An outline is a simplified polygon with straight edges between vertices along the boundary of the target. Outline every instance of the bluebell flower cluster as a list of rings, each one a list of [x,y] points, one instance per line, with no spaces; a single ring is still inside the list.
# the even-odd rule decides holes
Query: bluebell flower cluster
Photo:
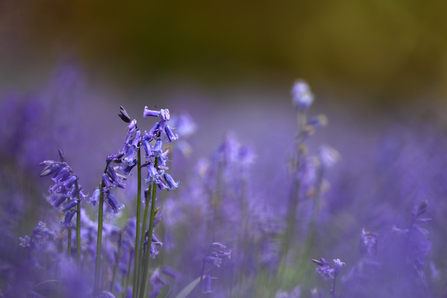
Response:
[[[207,256],[203,260],[203,265],[201,275],[201,280],[203,280],[203,293],[207,294],[208,293],[213,293],[214,291],[211,287],[211,281],[213,278],[209,272],[215,267],[220,268],[221,264],[224,259],[231,259],[231,250],[222,244],[218,242],[213,242],[209,247]],[[202,277],[205,276],[205,279]]]
[[[40,175],[41,177],[53,175],[51,179],[56,183],[49,188],[50,197],[48,199],[53,207],[64,212],[65,214],[64,218],[61,223],[64,226],[71,227],[72,223],[71,224],[72,219],[76,212],[75,208],[80,202],[81,199],[89,202],[88,195],[83,194],[81,185],[76,186],[78,178],[65,160],[64,151],[59,150],[61,161],[57,162],[52,160],[47,160],[40,163],[40,165],[46,166]]]
[[[167,124],[170,119],[170,113],[168,109],[162,109],[159,111],[153,110],[149,110],[147,106],[146,106],[143,114],[144,118],[148,117],[156,117],[160,118],[160,121],[156,122],[150,130],[145,132],[145,133],[141,140],[146,154],[144,156],[150,160],[145,164],[147,169],[147,177],[143,180],[148,184],[155,183],[160,191],[165,189],[169,191],[178,188],[179,182],[174,180],[171,175],[164,171],[170,168],[167,165],[169,149],[163,150],[163,141],[162,136],[166,135],[165,142],[170,143],[178,139],[179,135],[174,133],[171,127]]]

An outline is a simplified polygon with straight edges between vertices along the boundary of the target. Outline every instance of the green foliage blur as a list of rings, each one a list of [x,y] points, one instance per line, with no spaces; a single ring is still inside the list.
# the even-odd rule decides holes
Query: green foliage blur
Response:
[[[378,0],[356,1],[349,0],[329,1],[318,0],[296,1],[289,0],[279,1],[98,1],[33,1],[19,0],[15,1],[0,1],[0,74],[2,81],[0,87],[23,78],[25,72],[33,76],[46,67],[47,73],[60,57],[68,52],[77,55],[86,65],[89,70],[108,76],[119,86],[134,87],[156,80],[200,82],[205,85],[222,85],[243,82],[261,82],[269,84],[288,84],[298,77],[305,78],[316,88],[332,94],[364,94],[373,102],[403,102],[430,94],[438,97],[446,95],[447,65],[447,24],[444,20],[447,1],[386,1]]]

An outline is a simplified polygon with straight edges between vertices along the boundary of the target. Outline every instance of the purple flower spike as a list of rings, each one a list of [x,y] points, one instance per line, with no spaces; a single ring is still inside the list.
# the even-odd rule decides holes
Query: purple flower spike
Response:
[[[145,106],[143,114],[144,118],[146,118],[146,116],[157,117],[159,117],[161,113],[160,111],[149,110],[147,106]]]
[[[167,173],[165,173],[164,176],[164,178],[169,188],[168,190],[170,190],[178,188],[179,182],[178,180],[177,182]]]
[[[169,143],[174,141],[178,139],[179,137],[178,135],[173,133],[172,129],[168,126],[165,127],[165,132],[168,138],[167,141]]]

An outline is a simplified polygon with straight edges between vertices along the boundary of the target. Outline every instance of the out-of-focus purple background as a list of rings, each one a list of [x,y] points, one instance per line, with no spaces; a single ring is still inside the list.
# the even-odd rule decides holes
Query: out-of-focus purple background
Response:
[[[78,175],[85,190],[90,193],[99,182],[106,156],[121,150],[127,129],[117,116],[120,104],[139,122],[140,128],[149,130],[153,123],[142,118],[143,108],[169,108],[172,114],[189,113],[198,129],[187,141],[193,148],[189,158],[173,155],[173,172],[186,182],[194,174],[196,164],[201,157],[210,158],[226,132],[234,132],[240,143],[251,147],[257,156],[250,172],[250,194],[254,197],[272,198],[270,203],[287,201],[287,166],[293,153],[297,127],[296,110],[292,107],[290,90],[296,77],[307,80],[316,98],[308,115],[325,114],[329,119],[328,126],[317,130],[308,143],[310,156],[318,153],[320,145],[330,145],[340,153],[341,159],[325,176],[329,186],[324,195],[320,225],[330,227],[319,231],[328,238],[321,241],[319,251],[353,262],[352,250],[356,250],[362,227],[372,231],[388,229],[394,224],[406,223],[414,205],[428,199],[432,247],[429,256],[443,272],[446,267],[443,244],[446,234],[444,198],[447,194],[445,117],[447,90],[447,24],[443,20],[447,4],[441,1],[382,2],[329,1],[195,2],[150,2],[20,1],[0,1],[0,105],[1,111],[0,156],[3,160],[0,183],[5,212],[28,220],[20,223],[9,217],[10,241],[3,246],[14,245],[18,235],[29,233],[41,215],[33,211],[50,212],[43,197],[49,182],[39,177],[39,161],[58,158],[57,149],[64,149],[69,162]],[[120,198],[132,197],[136,190],[131,185]],[[288,207],[280,204],[277,209],[283,212]]]

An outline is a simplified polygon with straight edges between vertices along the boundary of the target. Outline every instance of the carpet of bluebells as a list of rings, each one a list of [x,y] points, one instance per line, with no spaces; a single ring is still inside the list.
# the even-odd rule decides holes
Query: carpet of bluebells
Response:
[[[296,127],[287,144],[277,144],[265,136],[265,144],[285,154],[271,154],[268,160],[257,155],[258,149],[243,143],[243,137],[231,132],[226,133],[219,144],[205,156],[198,157],[191,153],[205,141],[198,136],[190,138],[202,129],[187,111],[179,111],[153,100],[138,108],[139,114],[132,114],[125,101],[109,112],[113,123],[104,123],[83,105],[86,95],[82,72],[74,65],[62,65],[44,87],[30,92],[8,91],[1,95],[0,200],[0,297],[252,297],[290,298],[313,297],[447,297],[445,240],[447,236],[447,225],[443,224],[447,207],[447,139],[442,131],[433,126],[420,124],[392,126],[382,132],[377,145],[374,165],[366,170],[357,168],[357,164],[340,163],[351,159],[326,143],[316,144],[315,136],[331,122],[325,115],[313,112],[312,104],[317,100],[307,83],[300,79],[291,85],[290,106],[296,113]],[[100,158],[102,165],[99,169],[83,169],[89,166],[75,164],[73,156],[81,156],[88,160]],[[114,136],[119,135],[120,143],[114,142],[103,127],[114,127]],[[92,140],[100,139],[106,144],[104,148],[92,148]],[[273,164],[275,170],[263,169],[263,164]]]

